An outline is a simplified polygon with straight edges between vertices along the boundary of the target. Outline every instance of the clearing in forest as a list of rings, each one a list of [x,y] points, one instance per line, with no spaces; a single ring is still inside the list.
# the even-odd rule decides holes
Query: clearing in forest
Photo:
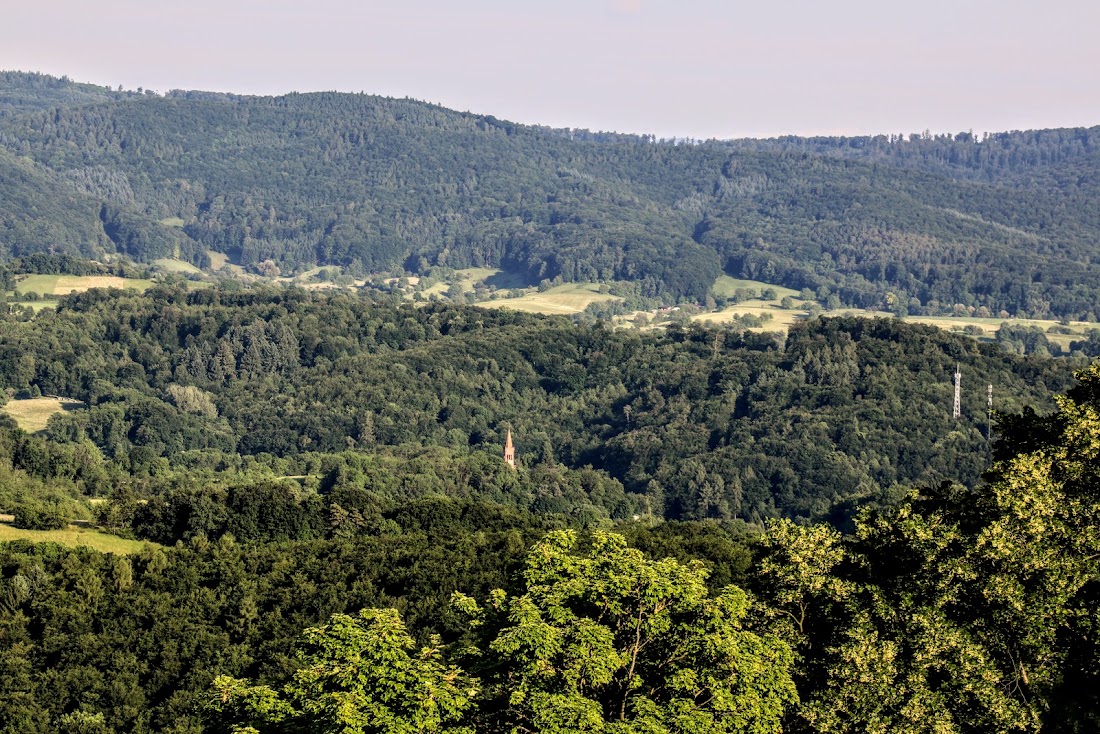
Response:
[[[45,397],[35,398],[9,401],[0,409],[12,417],[20,428],[29,433],[34,433],[45,429],[49,418],[53,414],[68,410],[81,409],[84,403],[65,401],[57,398]]]
[[[207,250],[206,253],[210,261],[212,270],[219,270],[225,266],[229,262],[229,258],[226,254],[211,250]]]
[[[476,305],[489,308],[507,308],[521,311],[548,314],[573,314],[582,312],[590,304],[603,301],[620,300],[618,296],[600,293],[598,284],[590,283],[567,283],[542,292],[532,292],[518,298],[504,298],[481,302]]]
[[[153,261],[153,264],[170,273],[181,273],[197,275],[203,275],[203,271],[199,268],[186,261],[170,258],[161,258]]]
[[[33,542],[52,542],[73,548],[81,546],[88,547],[101,552],[127,555],[136,553],[148,546],[159,547],[158,545],[149,541],[142,541],[127,539],[92,529],[71,526],[63,530],[31,530],[14,527],[8,524],[0,523],[0,542],[19,540],[25,540]]]
[[[529,287],[530,285],[523,276],[518,273],[492,268],[466,268],[455,271],[455,281],[466,291],[472,291],[479,282],[500,289],[520,289]]]
[[[792,289],[759,281],[733,278],[727,275],[720,275],[712,286],[712,292],[717,296],[733,297],[738,289],[754,289],[759,297],[767,289],[773,289],[777,292],[774,302],[778,303],[783,297],[788,296],[795,298],[799,298],[799,292]]]
[[[754,300],[745,301],[718,312],[708,312],[698,314],[692,317],[693,321],[714,325],[734,322],[739,316],[752,316],[759,317],[767,314],[773,317],[761,326],[751,329],[757,331],[778,331],[785,332],[796,321],[807,317],[807,311],[800,309],[782,309],[770,301]]]
[[[124,278],[117,276],[107,275],[84,276],[35,274],[20,277],[16,284],[16,291],[20,293],[33,292],[44,295],[66,295],[72,292],[83,292],[93,288],[102,288],[111,287],[123,289],[134,289],[143,292],[154,285],[153,280]]]

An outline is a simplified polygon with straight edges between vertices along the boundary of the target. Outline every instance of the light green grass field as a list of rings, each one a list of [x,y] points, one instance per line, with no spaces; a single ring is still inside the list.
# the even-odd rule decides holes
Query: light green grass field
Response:
[[[803,310],[787,310],[779,308],[769,301],[753,300],[748,300],[733,306],[729,307],[719,312],[712,312],[697,314],[691,320],[709,324],[717,324],[730,323],[740,316],[759,316],[770,314],[773,318],[762,326],[752,330],[771,331],[785,331],[796,321],[805,317],[808,313]]]
[[[186,273],[198,275],[202,275],[203,271],[190,263],[181,260],[166,258],[154,260],[154,264],[167,272],[174,273]]]
[[[489,268],[466,268],[455,271],[461,282],[472,284],[483,281],[502,272],[501,270]]]
[[[959,332],[972,325],[982,328],[984,338],[993,338],[1003,323],[1028,327],[1037,327],[1043,330],[1049,340],[1065,349],[1069,348],[1071,342],[1084,338],[1090,329],[1100,329],[1100,322],[1072,322],[1067,326],[1075,333],[1069,334],[1048,333],[1047,329],[1060,323],[1054,320],[957,317],[906,316],[901,319],[906,322],[932,325],[947,331]],[[774,318],[761,329],[772,331],[786,330],[792,323],[806,316],[805,310],[785,310],[777,308],[769,302],[749,300],[715,313],[705,313],[694,316],[692,320],[713,324],[729,323],[739,315],[759,315],[770,312]],[[869,318],[895,318],[890,312],[856,309],[838,309],[824,313],[823,317],[850,316]]]
[[[18,277],[15,290],[21,293],[32,292],[40,294],[53,294],[59,277],[58,275],[44,275],[32,274]]]
[[[23,529],[0,523],[0,542],[16,540],[27,540],[33,542],[52,542],[74,548],[80,546],[88,547],[101,552],[125,555],[136,553],[147,546],[160,547],[156,544],[146,541],[130,540],[92,529],[80,528],[72,526],[64,530],[53,530],[43,531]]]
[[[721,275],[711,288],[716,296],[732,297],[738,288],[755,289],[758,295],[766,289],[771,288],[777,292],[776,302],[786,296],[797,297],[799,292],[789,288],[752,280],[737,279],[727,275]]]
[[[20,277],[16,285],[16,290],[21,293],[30,292],[52,295],[66,295],[72,292],[82,292],[99,287],[111,287],[123,289],[134,289],[143,292],[154,285],[154,281],[146,279],[133,279],[107,275],[85,276],[57,275],[44,275],[35,274]]]
[[[27,307],[29,307],[36,313],[45,309],[52,309],[55,307],[55,303],[51,301],[13,301],[12,304]]]
[[[181,228],[185,226],[185,222],[182,218],[178,217],[169,217],[163,219],[159,221],[160,224],[168,227]]]
[[[289,280],[306,281],[321,273],[326,270],[331,270],[335,271],[335,274],[339,274],[342,269],[338,266],[317,266],[301,273],[298,275],[291,278],[281,278],[278,280]]]
[[[467,268],[456,270],[456,282],[460,284],[464,291],[471,291],[479,282],[494,286],[499,289],[526,288],[530,285],[521,275],[514,273],[494,268]]]
[[[493,268],[466,268],[454,271],[455,275],[451,280],[438,282],[426,288],[418,294],[418,298],[425,299],[433,295],[444,297],[453,284],[457,284],[463,292],[470,292],[475,290],[475,286],[482,282],[499,289],[525,289],[530,286],[521,275]],[[413,278],[409,278],[410,284],[415,284]],[[481,304],[488,306],[488,302]]]
[[[20,428],[29,433],[34,433],[45,429],[50,416],[63,411],[80,409],[84,404],[78,403],[64,402],[54,398],[41,398],[10,400],[0,409],[12,417]]]
[[[211,269],[216,271],[221,269],[228,263],[229,259],[228,255],[211,250],[207,250],[206,253],[211,263]]]
[[[573,314],[581,312],[591,303],[621,299],[617,296],[599,293],[599,285],[591,283],[570,283],[555,287],[543,292],[532,292],[518,298],[508,298],[482,302],[477,305],[489,308],[507,308],[520,311],[548,314]]]
[[[438,282],[422,290],[419,297],[424,298],[429,298],[431,295],[444,296],[449,288],[448,284],[444,282]]]
[[[1061,325],[1055,320],[986,318],[972,317],[931,317],[915,316],[904,318],[906,322],[929,324],[949,331],[959,331],[969,325],[977,326],[983,330],[985,337],[992,338],[1003,323],[1008,323],[1014,326],[1037,327],[1043,330],[1050,342],[1068,350],[1072,342],[1085,338],[1091,329],[1100,329],[1100,322],[1071,322],[1066,326],[1074,333],[1070,334],[1051,333],[1047,331],[1051,327]]]

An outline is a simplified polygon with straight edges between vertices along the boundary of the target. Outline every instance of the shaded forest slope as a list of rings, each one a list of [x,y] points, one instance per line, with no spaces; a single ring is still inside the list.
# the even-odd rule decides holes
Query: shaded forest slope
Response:
[[[208,250],[227,253],[246,268],[271,259],[286,271],[330,263],[365,271],[484,266],[513,270],[532,282],[559,277],[568,281],[640,280],[648,295],[702,300],[720,272],[799,288],[826,289],[851,305],[934,311],[959,303],[1019,315],[1085,317],[1096,309],[1096,242],[1100,232],[1100,164],[1096,128],[1001,134],[979,140],[972,135],[708,142],[679,145],[650,138],[519,125],[414,101],[335,93],[258,97],[175,91],[163,96],[109,90],[36,75],[0,73],[0,250],[4,256],[53,249],[95,256],[118,250],[140,261],[175,256],[204,266]]]

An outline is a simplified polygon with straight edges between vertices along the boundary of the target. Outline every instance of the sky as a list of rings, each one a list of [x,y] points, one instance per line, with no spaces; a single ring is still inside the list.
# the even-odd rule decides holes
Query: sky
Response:
[[[782,134],[823,135],[1007,130],[1100,125],[1100,2],[1085,0],[930,0],[904,3],[861,0],[553,0],[405,0],[399,3],[370,0],[47,0],[1,0],[0,69],[38,71],[126,89],[198,89],[258,94],[336,90],[415,98],[524,123],[693,138],[769,137]]]

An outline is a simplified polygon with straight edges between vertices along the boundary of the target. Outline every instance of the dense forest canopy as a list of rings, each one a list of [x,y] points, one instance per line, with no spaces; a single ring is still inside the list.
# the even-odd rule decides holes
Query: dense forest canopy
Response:
[[[438,498],[366,535],[260,544],[200,534],[172,548],[149,547],[130,556],[22,542],[0,544],[0,732],[162,732],[503,732],[508,731],[697,734],[716,731],[867,732],[1092,732],[1100,720],[1096,697],[1100,506],[1095,495],[1099,371],[1094,365],[1050,415],[1022,414],[1004,424],[1005,438],[986,482],[970,490],[950,483],[910,491],[891,505],[865,509],[847,537],[828,526],[774,522],[763,536],[720,522],[623,523],[620,533],[551,529],[528,513],[454,512],[456,500]]]
[[[973,485],[988,462],[986,384],[995,385],[997,410],[1014,413],[1070,386],[1071,361],[1009,355],[997,345],[887,319],[821,318],[797,326],[786,336],[678,327],[642,333],[513,312],[444,305],[414,306],[399,298],[283,289],[189,291],[165,284],[145,293],[99,290],[63,297],[54,311],[7,317],[0,335],[0,383],[18,395],[58,395],[79,400],[87,407],[51,417],[45,436],[60,445],[93,444],[106,460],[152,477],[173,467],[212,472],[248,462],[281,463],[280,475],[327,475],[331,484],[369,476],[374,492],[393,498],[447,487],[448,494],[487,493],[541,513],[590,512],[616,519],[644,516],[674,519],[800,517],[846,517],[860,503],[879,501],[900,486],[951,479]],[[526,471],[514,476],[498,461],[507,429],[515,436]],[[951,380],[957,364],[966,374],[962,421],[951,420]],[[576,473],[559,477],[560,488],[547,496],[532,478],[561,464]],[[466,477],[480,476],[480,491]]]
[[[976,135],[679,142],[520,125],[409,100],[331,93],[260,97],[177,91],[163,95],[108,90],[34,74],[0,74],[0,253],[7,257],[51,249],[97,257],[117,251],[142,261],[171,256],[208,266],[208,251],[226,253],[246,268],[271,260],[288,273],[330,263],[362,272],[481,266],[500,267],[534,282],[560,276],[564,281],[638,281],[647,295],[701,301],[719,273],[836,294],[844,304],[934,314],[961,305],[1036,317],[1096,317],[1097,276],[1094,246],[1100,231],[1099,160],[1096,128]]]
[[[824,303],[928,315],[949,312],[1097,320],[1100,219],[1100,128],[983,134],[682,141],[521,125],[410,100],[332,93],[258,97],[188,91],[118,91],[38,74],[0,71],[0,286],[13,292],[0,328],[0,733],[581,734],[1096,732],[1100,726],[1100,364],[1100,333],[1006,321],[990,341],[888,318],[820,317],[817,304],[784,332],[762,333],[763,317],[717,327],[683,319],[632,330],[595,317],[676,302],[716,302],[722,272]],[[409,300],[402,284],[470,267],[501,269],[500,283],[599,282],[604,301],[573,319],[475,307],[454,277],[446,299]],[[143,292],[97,287],[63,296],[60,279],[139,284]],[[31,278],[48,284],[49,305],[18,291]],[[955,370],[962,371],[961,416],[951,416]],[[213,278],[209,271],[227,255],[237,275]],[[319,289],[271,282],[282,270]],[[501,454],[508,434],[518,449],[514,467]],[[340,266],[312,284],[316,265]]]

